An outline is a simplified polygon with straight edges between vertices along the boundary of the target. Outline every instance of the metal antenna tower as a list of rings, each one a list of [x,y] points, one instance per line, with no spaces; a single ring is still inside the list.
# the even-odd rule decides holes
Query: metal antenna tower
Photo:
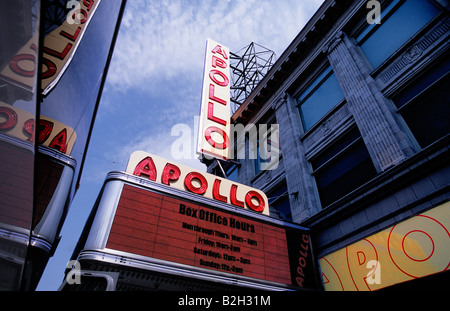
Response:
[[[232,84],[231,89],[231,100],[234,104],[232,107],[232,113],[234,113],[250,94],[271,68],[275,61],[276,56],[274,52],[253,42],[236,53],[230,53],[230,63]]]

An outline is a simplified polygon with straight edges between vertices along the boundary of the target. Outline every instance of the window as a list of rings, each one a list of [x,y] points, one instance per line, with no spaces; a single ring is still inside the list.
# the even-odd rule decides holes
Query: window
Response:
[[[355,126],[311,161],[322,205],[324,207],[351,192],[375,176],[376,170],[373,164],[366,147],[357,128]]]
[[[439,9],[426,0],[410,0],[404,1],[394,0],[386,8],[382,9],[382,17],[385,17],[379,25],[374,24],[367,26],[364,30],[356,39],[367,58],[375,69],[379,66],[390,56],[429,22],[440,13]]]
[[[238,182],[238,177],[239,165],[236,161],[232,161],[226,162],[219,160],[220,165],[218,164],[213,170],[212,174],[236,182]]]
[[[226,169],[227,180],[228,179],[232,181],[237,182],[238,182],[238,166],[233,164],[231,166]]]
[[[279,134],[279,124],[273,123],[264,127],[264,125],[258,125],[259,129],[258,132],[259,138],[256,145],[257,145],[255,164],[255,174],[257,174],[263,170],[273,170],[277,168],[279,163],[280,154],[281,154]]]
[[[403,90],[393,97],[393,100],[398,109],[398,111],[406,122],[422,149],[442,137],[450,133],[450,100],[448,94],[448,88],[450,81],[450,61],[447,57],[447,61],[437,61],[433,67],[417,79],[411,83]]]
[[[341,102],[344,98],[344,96],[337,79],[329,66],[328,68],[319,75],[298,98],[299,108],[304,130],[307,131],[335,106]]]
[[[254,162],[255,168],[255,175],[262,171],[261,167],[263,164],[263,166],[267,164],[267,160],[261,158],[260,154],[259,141],[258,139],[257,152],[257,157]]]
[[[288,221],[292,221],[292,217],[288,193],[287,186],[285,182],[283,182],[276,188],[268,193],[269,209],[271,216]]]

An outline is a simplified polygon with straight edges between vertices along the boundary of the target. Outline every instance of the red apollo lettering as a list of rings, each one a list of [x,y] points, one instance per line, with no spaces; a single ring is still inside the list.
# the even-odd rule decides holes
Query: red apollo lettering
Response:
[[[36,56],[32,54],[18,54],[20,55],[16,55],[10,60],[9,65],[10,69],[15,73],[21,76],[26,77],[34,77],[35,74]],[[30,70],[25,69],[20,65],[24,62],[32,62],[33,64],[31,67],[34,69]],[[37,53],[37,48],[35,44],[31,44],[30,49]]]
[[[209,74],[210,79],[218,85],[221,86],[225,87],[228,86],[229,82],[229,80],[227,76],[222,72],[214,69],[215,70],[211,70]],[[221,81],[217,79],[217,75],[220,76],[222,81]]]
[[[301,255],[306,258],[307,258],[307,252],[309,248],[308,244],[302,244],[301,247],[303,250],[304,251],[300,250],[300,255]]]
[[[208,143],[212,146],[218,149],[225,149],[228,147],[229,143],[229,139],[225,131],[217,127],[211,126],[205,130],[205,137]],[[214,131],[215,132],[219,134],[223,139],[223,143],[219,143],[213,140],[211,136],[211,135]]]
[[[68,145],[67,142],[68,138],[67,129],[63,128],[59,133],[54,136],[52,135],[54,128],[54,123],[44,119],[40,119],[38,125],[37,133],[38,135],[38,139],[37,143],[43,144],[47,141],[49,137],[53,137],[48,146],[63,153],[67,152]],[[6,119],[2,122],[0,122],[0,130],[7,131],[16,127],[19,121],[18,115],[16,111],[8,107],[0,107],[0,117]],[[25,138],[20,137],[20,138],[30,142],[34,142],[36,133],[35,126],[35,119],[31,118],[24,121],[26,122],[21,121],[20,126],[22,126],[22,133]]]
[[[29,137],[27,141],[34,142],[35,134],[34,128],[35,122],[35,120],[33,119],[28,119],[24,124],[23,130],[24,130],[25,135],[27,135]]]
[[[223,60],[215,56],[212,56],[212,66],[215,68],[217,68],[217,66],[224,69],[227,67],[227,63]]]
[[[86,11],[81,9],[78,9],[73,11],[72,18],[75,22],[77,24],[83,24],[87,21],[88,15]]]
[[[225,181],[216,177],[213,184],[212,194],[209,198],[226,203],[229,202],[233,205],[244,208],[246,202],[247,207],[257,212],[263,212],[265,207],[265,201],[261,195],[261,194],[256,191],[250,190],[245,194],[245,203],[237,199],[238,185],[232,183],[228,197],[228,193],[223,193],[226,188],[221,182]],[[208,187],[208,182],[205,176],[199,172],[192,171],[186,174],[183,181],[185,189],[193,193],[200,195],[207,193]],[[157,179],[157,169],[150,155],[139,162],[134,169],[133,175],[140,176],[147,176],[154,181]],[[171,183],[178,181],[182,173],[179,167],[175,164],[167,163],[164,167],[162,172],[161,183],[171,186]],[[257,200],[256,204],[253,200]]]
[[[215,116],[214,115],[214,104],[211,102],[209,102],[208,105],[208,111],[207,118],[212,121],[222,125],[226,125],[227,123],[226,121]]]
[[[43,68],[41,75],[42,75],[42,79],[46,79],[51,77],[55,75],[57,71],[57,67],[56,67],[55,63],[48,59],[44,57],[43,59],[42,57],[43,66],[44,66],[48,69],[44,70]]]
[[[304,243],[308,244],[309,242],[309,236],[305,234],[303,234],[302,239]]]
[[[217,179],[214,181],[213,190],[213,198],[219,201],[221,201],[227,203],[227,197],[220,194],[220,190],[221,180]]]
[[[195,172],[191,172],[186,175],[186,176],[184,180],[184,184],[187,189],[192,192],[201,195],[205,193],[208,187],[208,185],[207,181],[203,175],[199,173]],[[200,186],[198,187],[194,186],[191,182],[195,179],[200,182]]]
[[[84,24],[88,19],[88,14],[85,10],[90,11],[94,4],[94,0],[84,0],[83,3],[86,7],[86,9],[79,9],[78,1],[75,1],[77,9],[70,11],[67,17],[67,22],[70,24]],[[43,52],[46,54],[56,58],[60,60],[65,60],[70,53],[75,44],[67,42],[62,50],[58,51],[48,46],[43,46]],[[57,73],[58,69],[55,63],[49,59],[44,57],[42,60],[43,67],[42,72],[42,79],[48,79],[52,77]],[[82,29],[80,26],[75,29],[73,34],[66,31],[68,28],[59,32],[60,36],[72,42],[76,42],[79,38]]]
[[[52,56],[61,60],[64,60],[67,55],[72,47],[73,47],[73,44],[69,43],[67,43],[67,44],[63,51],[61,52],[51,49],[47,47],[44,47],[44,53],[46,53]]]
[[[209,89],[209,99],[213,100],[217,102],[226,106],[227,104],[227,102],[226,101],[215,96],[215,88],[214,84],[210,84]]]
[[[0,107],[0,116],[1,116],[5,117],[5,121],[0,123],[0,130],[8,130],[14,127],[17,123],[18,118],[17,114],[13,109],[6,107]]]
[[[43,143],[47,140],[53,130],[54,124],[53,122],[46,120],[39,120],[38,129],[39,134],[38,141],[38,142],[42,144]]]
[[[163,184],[170,185],[170,182],[174,182],[178,180],[180,176],[181,172],[179,168],[175,165],[168,163],[167,163],[164,168],[162,174],[162,179],[161,181]]]
[[[228,59],[228,57],[225,52],[220,45],[217,45],[212,51],[212,53],[217,54],[215,53],[222,55],[224,59]]]
[[[263,211],[265,207],[265,203],[263,198],[262,197],[258,192],[254,191],[249,191],[246,195],[245,197],[245,201],[248,207],[253,210],[257,212],[261,212]],[[252,200],[254,198],[258,201],[258,205],[255,205]]]
[[[390,230],[387,239],[388,252],[389,257],[396,268],[404,274],[414,278],[419,278],[427,275],[425,273],[427,265],[435,265],[436,272],[449,270],[450,262],[444,258],[448,258],[448,240],[450,233],[446,224],[441,221],[445,219],[440,219],[435,216],[421,214],[416,216],[420,224],[414,228],[409,225],[396,224]],[[412,241],[420,241],[419,246],[413,247],[418,244]],[[438,258],[443,258],[439,263],[435,260]],[[419,252],[417,248],[424,250]],[[445,236],[445,242],[442,240]],[[375,269],[374,273],[378,273]]]
[[[67,137],[67,130],[64,128],[62,131],[55,136],[49,145],[49,147],[60,151],[60,152],[65,153],[67,150],[67,143],[66,145]]]
[[[233,184],[230,189],[230,198],[231,204],[236,205],[234,206],[244,207],[244,203],[243,201],[239,201],[236,196],[237,192],[238,186]]]
[[[299,257],[299,264],[302,268],[306,267],[306,258],[304,257]]]
[[[207,70],[205,73],[203,90],[206,94],[202,98],[202,116],[205,120],[202,120],[202,138],[200,147],[202,152],[213,154],[226,158],[228,157],[227,151],[229,146],[228,127],[230,121],[229,100],[228,94],[230,85],[229,70],[228,51],[219,44],[210,45],[212,41],[208,41],[208,46],[206,64]],[[217,103],[226,107],[219,106],[219,111],[217,108]],[[215,126],[210,126],[211,120]],[[223,89],[217,89],[217,87],[223,87]],[[209,144],[209,146],[203,146],[203,144]]]
[[[297,283],[300,287],[304,287],[305,275],[304,268],[306,268],[307,264],[308,253],[309,245],[309,237],[307,234],[303,234],[299,252],[300,256],[298,258],[298,263],[296,271],[298,275],[295,279]]]
[[[94,0],[84,0],[83,3],[87,8],[87,12],[88,10],[89,12],[94,4]]]
[[[35,70],[36,58],[34,55],[28,54],[21,54],[15,56],[10,60],[9,65],[10,69],[15,73],[21,76],[26,77],[33,77],[35,74]],[[33,62],[34,65],[31,67],[34,69],[28,70],[24,69],[22,65],[20,64],[27,61],[29,62]]]
[[[157,175],[157,173],[155,165],[152,158],[151,157],[147,157],[138,163],[133,173],[133,175],[139,176],[144,175],[148,176],[149,180],[156,181]]]
[[[78,27],[74,34],[72,35],[68,33],[65,31],[61,31],[60,34],[61,35],[66,38],[73,42],[75,42],[79,35],[81,31],[81,27]]]

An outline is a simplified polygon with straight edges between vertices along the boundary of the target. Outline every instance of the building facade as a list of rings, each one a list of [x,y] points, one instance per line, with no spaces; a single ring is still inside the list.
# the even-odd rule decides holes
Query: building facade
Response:
[[[20,1],[1,1],[0,34],[1,49],[0,54],[0,219],[0,290],[31,290],[35,288],[49,259],[58,245],[60,229],[78,187],[87,148],[119,25],[126,1],[83,0],[79,1]]]
[[[450,175],[449,158],[450,107],[448,90],[449,56],[448,45],[450,21],[448,1],[420,0],[387,0],[383,1],[326,1],[306,25],[232,117],[232,122],[246,126],[245,136],[234,137],[235,141],[246,141],[245,147],[236,142],[235,148],[244,148],[246,155],[225,163],[203,159],[208,166],[208,172],[221,175],[264,191],[269,199],[271,216],[295,222],[311,230],[314,251],[324,290],[373,290],[403,286],[437,288],[436,280],[448,279],[449,259],[449,191]],[[252,146],[251,127],[262,125],[278,124],[279,139],[259,137],[258,142],[267,141],[272,157],[260,153],[255,157],[249,156],[256,147],[259,152],[262,146]]]

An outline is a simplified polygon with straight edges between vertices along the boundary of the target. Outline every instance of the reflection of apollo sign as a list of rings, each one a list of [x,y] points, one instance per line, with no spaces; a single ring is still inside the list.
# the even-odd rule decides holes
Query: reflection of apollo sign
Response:
[[[85,5],[87,6],[88,10],[85,10],[81,9],[81,6],[79,1],[75,0],[69,0],[67,3],[66,8],[70,10],[68,14],[66,19],[67,23],[71,25],[74,24],[79,24],[84,23],[87,19],[88,13],[87,13],[91,8],[93,4],[93,0],[84,0]]]
[[[210,174],[197,171],[183,165],[171,163],[164,159],[141,151],[137,151],[131,155],[126,171],[131,174],[142,177],[185,191],[200,195],[238,207],[250,209],[256,212],[268,215],[268,201],[266,196],[262,191]]]
[[[43,94],[46,96],[59,80],[69,65],[91,19],[101,0],[84,0],[82,1],[70,1],[66,4],[68,8],[75,7],[69,14],[66,20],[44,38],[42,61],[42,72],[41,74]],[[33,90],[36,79],[36,74],[38,32],[20,49],[16,55],[12,57],[8,65],[1,70],[0,75],[2,78],[28,90]]]
[[[101,0],[84,0],[82,1],[70,1],[66,4],[68,8],[76,7],[71,10],[64,23],[46,36],[44,40],[43,55],[42,84],[43,94],[47,94],[50,90],[58,81],[69,64],[77,48],[92,17]]]
[[[33,143],[35,142],[35,118],[31,113],[12,106],[7,105],[0,102],[0,133],[26,141]],[[37,142],[38,144],[52,148],[66,154],[70,155],[76,139],[76,133],[72,128],[54,120],[41,115],[38,126],[39,132]]]
[[[319,260],[322,272],[322,278],[326,290],[374,290],[402,282],[449,270],[450,266],[450,250],[448,246],[450,242],[450,220],[448,216],[450,212],[450,201],[422,214],[409,219],[374,235],[366,238],[334,253],[327,255]]]

